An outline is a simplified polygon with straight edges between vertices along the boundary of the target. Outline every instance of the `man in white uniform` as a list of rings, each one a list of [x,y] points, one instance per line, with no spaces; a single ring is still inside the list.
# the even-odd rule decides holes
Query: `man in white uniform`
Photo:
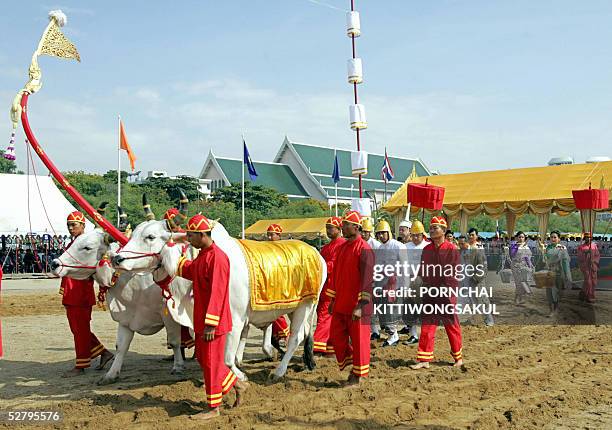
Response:
[[[376,237],[379,241],[379,245],[375,252],[376,256],[376,264],[385,267],[396,266],[398,262],[402,268],[407,262],[407,251],[404,245],[398,241],[392,238],[391,229],[389,223],[382,219],[377,225],[375,231]],[[410,278],[407,276],[397,276],[393,275],[375,283],[375,288],[378,287],[387,293],[387,297],[374,297],[375,302],[386,304],[403,304],[402,297],[393,297],[393,293],[389,294],[391,291],[396,292],[409,287]],[[392,312],[388,308],[384,313],[379,316],[381,325],[387,333],[388,337],[383,344],[383,347],[390,346],[396,346],[399,341],[398,327],[402,321],[402,315],[400,311]]]

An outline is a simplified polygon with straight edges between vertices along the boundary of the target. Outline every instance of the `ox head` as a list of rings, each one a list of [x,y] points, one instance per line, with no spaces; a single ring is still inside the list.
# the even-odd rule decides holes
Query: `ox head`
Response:
[[[98,228],[94,230],[80,235],[74,239],[69,247],[57,258],[51,261],[50,265],[54,274],[61,277],[68,276],[77,279],[85,279],[92,275],[96,270],[98,263],[105,254],[109,252],[109,246],[114,240],[109,234]],[[108,202],[103,202],[98,209],[99,214],[104,214]]]
[[[147,220],[136,227],[132,233],[129,242],[113,257],[112,262],[114,267],[123,271],[151,272],[160,267],[162,258],[160,254],[172,238],[177,238],[185,235],[185,233],[180,233],[172,232],[171,227],[166,220],[157,221],[148,201],[146,195],[143,195],[143,209]],[[179,204],[179,211],[182,217],[176,217],[174,223],[179,224],[186,218],[187,206],[187,199],[182,190],[179,190],[181,196]]]

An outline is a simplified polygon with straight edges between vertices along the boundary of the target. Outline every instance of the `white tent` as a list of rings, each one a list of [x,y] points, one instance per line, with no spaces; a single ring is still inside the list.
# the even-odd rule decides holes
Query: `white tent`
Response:
[[[0,207],[0,235],[24,235],[30,232],[35,234],[68,235],[66,220],[68,214],[76,209],[64,196],[58,188],[51,177],[43,176],[8,174],[0,174],[0,190],[1,194]],[[93,230],[94,225],[87,220],[86,231]]]

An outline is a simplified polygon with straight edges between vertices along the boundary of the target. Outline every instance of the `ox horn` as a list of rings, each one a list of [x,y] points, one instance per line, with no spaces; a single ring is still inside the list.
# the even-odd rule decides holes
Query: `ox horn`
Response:
[[[147,221],[154,220],[155,220],[155,214],[152,212],[151,207],[146,196],[146,194],[143,194],[142,199],[143,207],[145,215]]]
[[[187,218],[187,209],[189,200],[184,192],[181,188],[178,188],[179,196],[180,196],[179,201],[179,208],[180,217],[176,217],[179,218],[174,222],[178,225],[184,223]]]
[[[107,207],[109,203],[106,201],[102,201],[104,202],[101,202],[97,210],[97,211],[100,215],[105,216],[105,212],[106,208]]]

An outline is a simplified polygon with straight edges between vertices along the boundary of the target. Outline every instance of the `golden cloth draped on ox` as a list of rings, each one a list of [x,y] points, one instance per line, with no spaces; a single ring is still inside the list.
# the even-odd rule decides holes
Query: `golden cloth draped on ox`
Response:
[[[313,298],[317,300],[322,280],[322,270],[320,256],[316,250],[303,242],[296,240],[286,240],[271,242],[263,242],[248,240],[239,240],[247,262],[251,292],[251,306],[253,310],[261,310],[282,309],[294,307],[296,303],[308,298]]]

